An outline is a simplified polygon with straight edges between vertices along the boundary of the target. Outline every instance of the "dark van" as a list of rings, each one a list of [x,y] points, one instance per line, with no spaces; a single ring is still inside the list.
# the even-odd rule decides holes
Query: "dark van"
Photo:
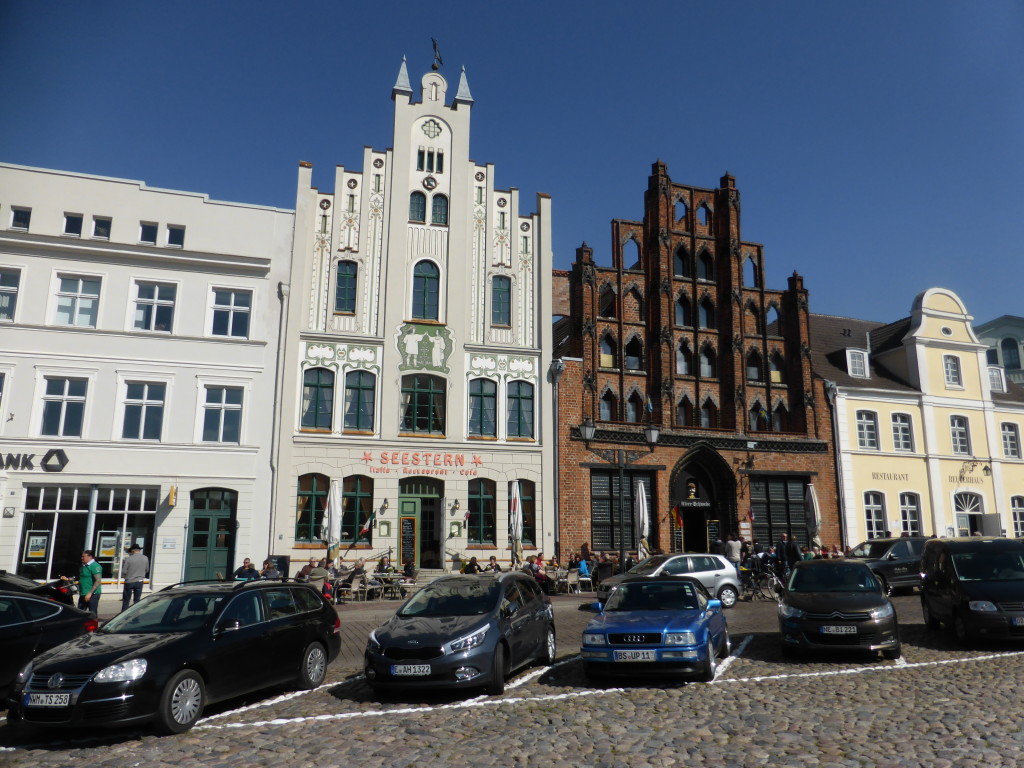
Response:
[[[881,538],[871,539],[856,546],[848,556],[862,561],[892,589],[920,587],[921,556],[928,537],[899,537],[897,538]]]
[[[922,579],[921,598],[923,615],[927,629],[936,630],[943,624],[952,628],[959,643],[969,643],[972,638],[985,637],[1001,638],[1014,637],[1024,638],[1024,541],[1002,538],[967,537],[928,540],[922,558]]]

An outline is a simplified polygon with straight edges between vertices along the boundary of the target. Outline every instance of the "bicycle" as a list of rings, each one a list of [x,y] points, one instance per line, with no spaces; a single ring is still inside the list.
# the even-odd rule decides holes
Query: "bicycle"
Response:
[[[773,570],[765,568],[755,569],[741,567],[741,582],[750,599],[763,599],[778,602],[782,595],[782,582]]]

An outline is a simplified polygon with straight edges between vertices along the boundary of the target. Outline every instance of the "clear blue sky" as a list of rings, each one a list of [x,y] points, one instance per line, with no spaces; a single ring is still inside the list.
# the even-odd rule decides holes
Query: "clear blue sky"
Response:
[[[360,168],[363,146],[388,147],[393,113],[390,92],[404,53],[414,84],[431,63],[430,36],[438,37],[452,88],[464,64],[474,98],[472,159],[497,164],[497,185],[553,195],[555,266],[566,269],[583,239],[609,264],[611,218],[640,219],[650,163],[661,157],[675,181],[713,188],[726,170],[736,176],[743,202],[743,237],[766,245],[767,286],[781,289],[793,269],[805,276],[813,311],[885,321],[905,316],[916,293],[935,284],[957,290],[979,322],[1004,314],[1024,315],[1021,288],[1024,266],[1024,3],[1007,1],[810,2],[483,2],[19,2],[0,0],[0,70],[5,73],[0,115],[0,161],[142,180],[154,186],[202,192],[221,199],[293,208],[298,161],[314,162],[314,184],[330,191],[335,163]]]

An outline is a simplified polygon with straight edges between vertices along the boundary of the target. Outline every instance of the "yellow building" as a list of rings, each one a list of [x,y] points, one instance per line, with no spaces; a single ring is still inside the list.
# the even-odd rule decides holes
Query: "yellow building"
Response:
[[[822,379],[831,404],[838,468],[838,485],[845,543],[849,544],[886,535],[993,535],[1024,536],[1024,462],[1020,437],[1024,424],[1024,388],[1005,380],[1003,368],[987,363],[986,346],[979,342],[963,302],[950,290],[935,287],[916,296],[910,316],[889,324],[812,314],[811,331],[815,375]]]

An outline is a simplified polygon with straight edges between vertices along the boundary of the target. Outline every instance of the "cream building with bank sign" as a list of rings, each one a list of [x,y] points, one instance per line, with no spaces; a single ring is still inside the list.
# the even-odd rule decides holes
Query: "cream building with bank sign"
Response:
[[[844,536],[847,544],[891,534],[950,536],[974,534],[1024,536],[1024,465],[1020,436],[1024,426],[1024,390],[1004,378],[1002,369],[987,362],[986,345],[979,342],[965,305],[952,291],[934,287],[916,297],[910,317],[888,324],[819,315],[811,316],[815,375],[823,379],[832,404],[839,470]]]
[[[423,76],[415,99],[404,60],[392,94],[395,105],[393,148],[381,151],[365,148],[362,171],[336,167],[333,194],[311,187],[312,167],[304,162],[299,169],[293,254],[294,269],[285,331],[278,483],[274,500],[273,553],[300,561],[325,554],[325,540],[337,541],[343,561],[389,554],[396,565],[410,557],[419,568],[443,569],[472,556],[510,560],[509,511],[514,487],[521,493],[526,547],[553,550],[552,427],[547,395],[551,342],[551,275],[550,198],[538,194],[536,213],[521,213],[518,190],[495,188],[495,167],[472,162],[469,151],[472,98],[464,70],[453,99],[444,76],[433,70]]]

